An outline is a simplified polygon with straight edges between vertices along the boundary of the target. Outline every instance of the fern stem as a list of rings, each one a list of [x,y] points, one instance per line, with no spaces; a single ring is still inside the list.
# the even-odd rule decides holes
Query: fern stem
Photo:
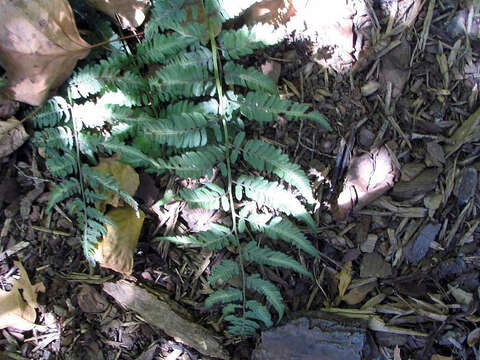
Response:
[[[219,114],[222,120],[225,142],[225,150],[227,171],[228,187],[227,186],[232,219],[233,232],[237,243],[238,244],[239,262],[242,284],[242,327],[245,322],[246,306],[246,279],[244,267],[242,249],[239,240],[236,217],[237,217],[233,199],[232,184],[233,184],[230,157],[230,146],[231,146],[226,122],[224,114],[225,112],[225,107],[222,87],[220,79],[218,59],[218,50],[215,38],[213,25],[210,19],[208,20],[209,28],[209,35],[211,43],[213,59],[213,66],[214,70],[216,87],[219,100]]]
[[[80,155],[78,135],[79,131],[77,127],[76,120],[73,116],[71,109],[72,104],[72,100],[70,88],[68,88],[69,109],[71,117],[73,127],[73,131],[75,143],[76,155],[76,159],[78,170],[78,174],[79,180],[82,199],[84,216],[85,222],[83,225],[83,234],[84,250],[87,239],[87,225],[86,223],[88,218],[87,209],[87,203],[85,193],[85,188],[84,181],[83,172],[80,160]],[[92,260],[90,255],[85,253],[85,255],[91,265]]]

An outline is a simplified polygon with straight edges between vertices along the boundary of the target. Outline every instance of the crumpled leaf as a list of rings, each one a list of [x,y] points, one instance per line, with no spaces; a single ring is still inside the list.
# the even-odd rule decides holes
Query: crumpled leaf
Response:
[[[125,275],[131,275],[133,268],[133,255],[139,238],[145,215],[140,209],[140,216],[137,218],[135,210],[129,207],[124,207],[111,210],[106,215],[115,223],[115,227],[105,223],[106,233],[98,244],[94,259],[103,267],[111,269]]]
[[[13,117],[5,121],[0,121],[0,158],[7,156],[12,153],[25,143],[29,136],[20,121]]]
[[[92,168],[101,173],[110,175],[118,181],[119,189],[133,196],[135,193],[140,183],[139,175],[132,166],[123,163],[119,161],[114,157],[110,158],[100,158],[99,164]],[[99,210],[103,212],[106,210],[106,206],[109,204],[115,207],[121,206],[121,200],[118,195],[112,192],[105,193],[107,199],[98,204]]]
[[[115,20],[119,22],[123,29],[139,27],[144,22],[146,14],[151,4],[149,0],[86,0],[89,5],[106,14]]]
[[[332,211],[335,218],[339,220],[345,219],[353,209],[353,212],[364,207],[382,195],[393,186],[397,171],[387,149],[383,147],[371,151],[358,157],[354,157],[351,161],[344,181],[343,188],[336,200],[332,205]]]
[[[37,300],[37,292],[44,292],[45,288],[43,284],[39,283],[32,285],[24,268],[20,262],[16,261],[13,264],[18,267],[20,278],[12,282],[12,289],[9,291],[5,291],[0,288],[0,329],[11,327],[24,331],[31,330],[35,325],[36,313],[35,309],[38,307]]]
[[[63,83],[70,75],[78,60],[85,58],[89,52],[89,44],[82,39],[75,24],[73,13],[67,0],[26,0],[0,1],[0,63],[6,71],[9,85],[0,89],[0,93],[6,97],[27,103],[34,106],[42,104],[50,95],[50,91]]]

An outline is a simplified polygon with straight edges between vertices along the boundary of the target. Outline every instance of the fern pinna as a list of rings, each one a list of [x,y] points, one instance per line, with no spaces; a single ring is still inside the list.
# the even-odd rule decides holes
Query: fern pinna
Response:
[[[89,255],[103,229],[102,223],[109,220],[92,205],[101,198],[98,189],[106,188],[118,192],[131,206],[136,206],[135,201],[115,188],[115,182],[92,171],[89,165],[94,165],[99,155],[116,153],[125,162],[153,173],[168,172],[182,178],[212,178],[214,168],[220,169],[220,176],[193,189],[181,189],[177,195],[190,206],[223,211],[231,215],[231,226],[214,224],[204,232],[156,238],[160,241],[169,241],[183,247],[203,247],[213,250],[229,249],[231,255],[211,270],[208,280],[211,291],[205,302],[206,307],[222,306],[223,319],[228,323],[228,333],[240,336],[252,336],[261,326],[269,327],[282,318],[285,310],[281,293],[275,284],[259,275],[258,266],[289,269],[307,277],[313,276],[302,264],[284,252],[273,249],[271,245],[280,240],[314,257],[320,255],[297,224],[302,223],[315,231],[315,223],[306,207],[314,201],[309,181],[304,171],[279,149],[267,142],[253,138],[246,125],[272,123],[281,115],[289,121],[311,120],[329,129],[328,123],[322,115],[305,105],[280,98],[274,81],[254,68],[247,68],[234,61],[273,43],[271,28],[266,31],[264,25],[236,30],[221,30],[221,23],[243,10],[239,7],[227,10],[218,0],[192,1],[178,0],[156,0],[145,28],[144,38],[134,51],[117,51],[95,65],[86,66],[75,74],[67,85],[68,102],[59,97],[53,99],[32,119],[41,130],[34,136],[38,145],[46,148],[47,166],[53,176],[63,180],[53,191],[50,206],[73,196],[73,210],[85,234],[83,245]]]

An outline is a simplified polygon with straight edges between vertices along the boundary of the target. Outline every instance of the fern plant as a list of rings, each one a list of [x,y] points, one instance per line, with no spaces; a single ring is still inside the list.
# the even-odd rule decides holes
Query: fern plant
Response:
[[[41,130],[35,136],[36,145],[46,148],[47,166],[53,176],[63,180],[52,193],[49,208],[73,196],[71,209],[77,216],[85,235],[82,243],[88,257],[104,229],[101,224],[109,220],[92,205],[101,198],[98,188],[117,192],[129,204],[136,206],[133,199],[120,191],[112,179],[93,172],[89,165],[95,164],[99,155],[117,153],[124,162],[156,174],[167,172],[180,178],[212,177],[214,168],[220,169],[220,177],[213,182],[205,182],[193,189],[181,189],[177,195],[191,207],[225,211],[231,215],[231,227],[216,223],[204,232],[156,238],[160,241],[168,241],[184,247],[203,247],[213,250],[229,249],[232,253],[211,271],[208,281],[211,291],[205,302],[206,307],[221,306],[224,320],[228,323],[228,333],[240,336],[252,336],[261,326],[270,327],[281,319],[285,311],[282,295],[276,285],[259,274],[259,266],[288,269],[307,277],[313,276],[302,264],[286,253],[272,248],[271,244],[282,241],[314,257],[320,255],[298,225],[304,224],[315,231],[315,223],[307,208],[314,200],[308,178],[303,170],[278,148],[262,140],[255,139],[246,125],[272,123],[281,115],[290,121],[311,120],[329,129],[328,123],[322,115],[305,105],[280,98],[274,81],[253,68],[247,68],[236,62],[239,58],[271,44],[273,31],[261,29],[220,30],[222,23],[243,9],[226,10],[218,0],[193,1],[177,0],[156,0],[153,5],[150,19],[145,28],[145,37],[133,53],[118,52],[94,65],[86,65],[72,77],[67,85],[68,102],[60,97],[54,98],[32,120]]]

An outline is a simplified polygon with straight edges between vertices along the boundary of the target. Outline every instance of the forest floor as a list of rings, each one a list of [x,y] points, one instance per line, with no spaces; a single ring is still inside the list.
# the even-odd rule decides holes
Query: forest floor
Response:
[[[310,238],[323,255],[320,259],[300,258],[315,274],[315,282],[284,271],[272,272],[266,275],[282,289],[287,309],[287,318],[300,311],[328,309],[333,313],[376,316],[377,326],[369,324],[364,359],[479,359],[480,234],[478,173],[480,169],[480,115],[477,111],[480,73],[479,15],[469,1],[383,1],[351,1],[348,10],[341,8],[318,15],[318,27],[308,30],[322,35],[308,41],[294,37],[275,47],[252,55],[247,60],[275,78],[283,97],[311,104],[329,120],[334,130],[329,133],[313,124],[281,121],[258,136],[281,147],[309,173],[319,202],[314,214],[319,231]],[[90,272],[75,228],[59,207],[51,213],[45,213],[50,187],[41,171],[44,167],[36,149],[27,143],[14,153],[0,160],[0,286],[5,286],[18,269],[12,261],[19,259],[34,283],[42,282],[46,291],[38,293],[37,326],[33,331],[2,330],[0,341],[1,359],[199,359],[205,356],[167,336],[136,311],[119,306],[105,291],[101,284],[122,279],[119,274],[97,267]],[[136,196],[147,216],[134,259],[133,281],[170,300],[187,318],[215,332],[219,340],[233,359],[249,359],[258,339],[240,340],[225,336],[218,314],[203,308],[206,291],[205,275],[223,256],[209,251],[186,250],[150,241],[157,235],[169,234],[179,220],[190,228],[205,226],[218,215],[213,212],[192,211],[177,202],[164,207],[154,206],[175,179],[141,174],[141,184]],[[7,112],[9,104],[3,104],[0,112]]]

